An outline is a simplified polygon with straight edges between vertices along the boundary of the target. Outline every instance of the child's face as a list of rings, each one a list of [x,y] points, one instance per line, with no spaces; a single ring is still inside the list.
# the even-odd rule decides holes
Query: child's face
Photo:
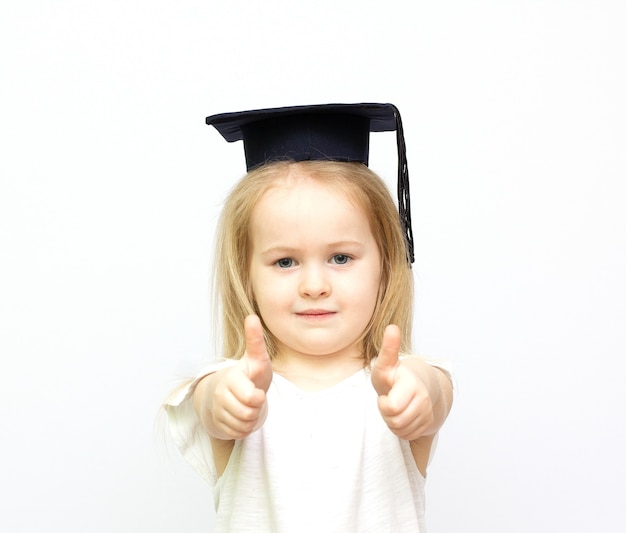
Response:
[[[306,177],[300,177],[288,181],[281,179],[263,196],[253,211],[250,229],[251,244],[250,273],[253,293],[260,313],[266,325],[278,341],[279,357],[295,355],[317,356],[362,357],[362,350],[357,341],[366,327],[375,309],[381,276],[380,254],[365,213],[341,191]]]

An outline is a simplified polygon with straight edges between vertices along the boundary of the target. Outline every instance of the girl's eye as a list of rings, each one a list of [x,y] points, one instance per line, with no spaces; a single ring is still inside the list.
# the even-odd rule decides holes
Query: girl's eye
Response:
[[[344,265],[348,263],[349,262],[351,258],[349,256],[342,254],[337,254],[332,257],[332,262],[339,265]]]
[[[283,258],[278,260],[275,264],[280,268],[288,268],[293,267],[294,263],[293,259],[289,258]]]

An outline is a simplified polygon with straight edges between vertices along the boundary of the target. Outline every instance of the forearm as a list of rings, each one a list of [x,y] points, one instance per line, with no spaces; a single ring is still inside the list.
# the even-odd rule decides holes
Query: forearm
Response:
[[[263,424],[267,416],[266,390],[257,388],[247,374],[250,362],[244,359],[233,367],[221,370],[207,376],[198,382],[193,395],[194,410],[206,431],[212,438],[228,441],[245,438]],[[269,370],[262,378],[266,380],[268,387],[271,379],[271,367],[267,359]]]
[[[424,435],[434,435],[441,427],[445,421],[451,409],[453,400],[453,388],[451,379],[448,374],[441,369],[416,356],[417,357],[408,357],[402,360],[402,364],[407,366],[424,386],[431,401],[432,405],[432,421],[429,430]]]
[[[221,375],[228,370],[224,369],[206,376],[198,382],[193,394],[193,403],[196,414],[202,425],[207,432],[211,437],[223,440],[231,440],[231,437],[227,436],[224,432],[219,430],[213,416],[213,401],[215,393],[215,388]]]

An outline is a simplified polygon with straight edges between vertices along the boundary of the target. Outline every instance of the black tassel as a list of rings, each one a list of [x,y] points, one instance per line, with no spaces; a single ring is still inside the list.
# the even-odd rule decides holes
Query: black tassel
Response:
[[[407,257],[411,265],[414,261],[414,244],[411,217],[410,195],[408,165],[406,155],[406,148],[401,117],[398,110],[394,105],[394,110],[396,122],[396,133],[398,157],[398,171],[397,186],[398,206],[401,223],[404,230],[407,249]]]

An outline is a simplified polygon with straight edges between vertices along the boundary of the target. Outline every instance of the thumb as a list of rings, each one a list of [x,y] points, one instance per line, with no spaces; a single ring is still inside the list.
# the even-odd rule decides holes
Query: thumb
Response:
[[[272,372],[271,361],[265,343],[262,325],[258,316],[252,315],[245,318],[244,329],[246,344],[246,351],[243,358],[244,362],[244,370],[251,381],[254,383],[255,387],[264,390],[266,393],[272,380]]]
[[[401,340],[401,336],[400,329],[395,325],[390,325],[386,327],[380,352],[374,364],[371,376],[372,383],[378,395],[387,395],[393,386],[396,372],[399,362],[399,356]]]

